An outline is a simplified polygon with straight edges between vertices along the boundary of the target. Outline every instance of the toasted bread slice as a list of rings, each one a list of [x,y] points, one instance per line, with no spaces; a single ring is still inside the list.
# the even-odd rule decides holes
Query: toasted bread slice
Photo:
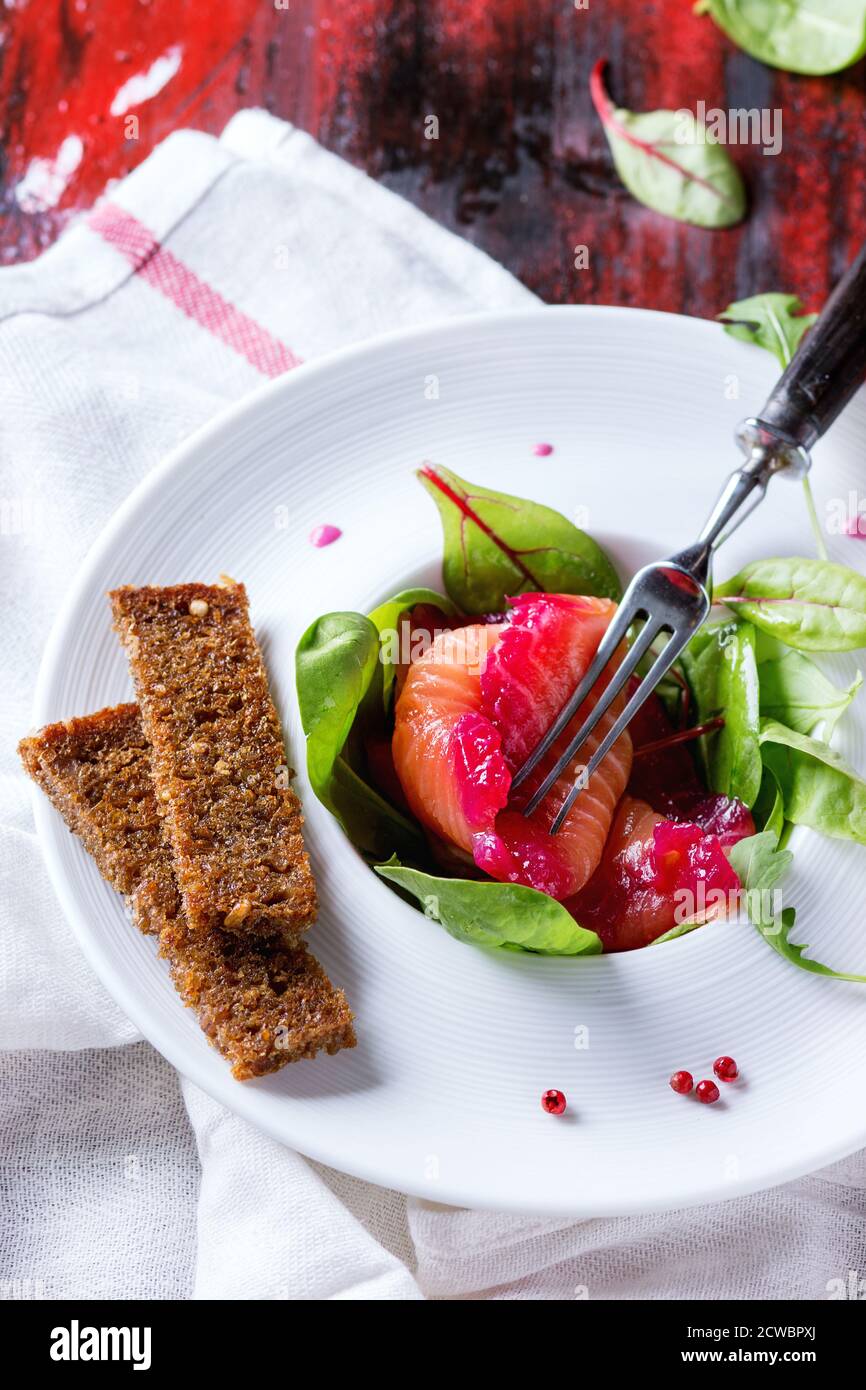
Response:
[[[218,927],[243,934],[280,935],[293,945],[316,918],[316,888],[302,840],[300,803],[291,788],[278,717],[271,697],[261,654],[249,620],[246,590],[238,583],[224,587],[189,584],[165,588],[120,588],[110,594],[116,626],[128,655],[145,735],[153,750],[153,779],[188,927],[193,932]]]
[[[288,949],[280,941],[222,931],[218,927],[191,932],[185,921],[153,788],[150,751],[135,704],[127,704],[55,724],[22,741],[19,750],[24,765],[92,855],[105,879],[126,898],[139,929],[156,935],[180,997],[195,1010],[205,1034],[230,1064],[238,1080],[263,1075],[322,1050],[331,1053],[355,1044],[352,1016],[342,991],[333,989],[323,969],[303,945]]]

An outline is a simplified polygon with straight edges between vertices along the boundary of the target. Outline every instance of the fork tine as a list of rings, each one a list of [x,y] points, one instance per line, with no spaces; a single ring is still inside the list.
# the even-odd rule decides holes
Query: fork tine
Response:
[[[638,663],[658,634],[659,626],[648,619],[633,644],[602,693],[593,709],[525,806],[522,814],[530,816],[545,798],[582,744],[588,737],[633,673]],[[586,681],[585,677],[575,695],[580,694]]]
[[[614,619],[605,632],[591,663],[580,682],[550,727],[512,779],[511,788],[516,789],[534,769],[579,709],[636,618],[642,610],[637,606],[629,605],[628,610],[621,604]]]
[[[674,633],[654,662],[649,672],[633,694],[601,743],[567,797],[552,823],[550,832],[553,836],[557,833],[576,799],[630,721],[656,687],[662,676],[692,636],[694,629],[688,626]],[[557,767],[568,761],[587,736],[587,726],[592,718],[592,714],[557,763]]]

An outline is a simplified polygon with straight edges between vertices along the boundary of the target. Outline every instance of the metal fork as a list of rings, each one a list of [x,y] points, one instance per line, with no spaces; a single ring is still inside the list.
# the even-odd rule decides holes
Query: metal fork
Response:
[[[630,629],[640,621],[643,625],[594,706],[522,810],[529,816],[545,799],[660,636],[668,633],[667,641],[577,779],[550,826],[555,835],[595,770],[710,612],[711,560],[716,549],[763,499],[770,479],[778,472],[790,478],[804,478],[811,464],[810,451],[854,394],[866,376],[866,249],[864,245],[775,387],[759,417],[746,419],[736,431],[736,439],[747,462],[731,474],[696,542],[670,558],[644,566],[632,579],[585,675],[549,729],[513,778],[512,789],[524,782],[571,722]]]

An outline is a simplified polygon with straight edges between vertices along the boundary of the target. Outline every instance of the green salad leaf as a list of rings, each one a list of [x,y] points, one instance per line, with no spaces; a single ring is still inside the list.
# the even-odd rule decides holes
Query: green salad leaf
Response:
[[[697,13],[709,14],[733,42],[760,61],[783,70],[810,75],[825,75],[839,71],[853,64],[866,53],[866,0],[700,0],[695,9]]]
[[[302,636],[296,652],[296,681],[301,720],[307,739],[307,771],[316,796],[337,818],[356,847],[376,858],[400,848],[404,853],[423,852],[423,838],[417,827],[387,802],[354,767],[347,748],[361,709],[368,700],[380,707],[379,631],[369,618],[354,612],[335,612],[317,619]]]
[[[736,843],[728,849],[728,858],[746,892],[765,892],[776,887],[794,860],[791,851],[778,849],[777,837],[773,830],[766,829]]]
[[[728,620],[707,624],[697,632],[683,653],[682,665],[692,696],[696,713],[695,724],[704,724],[723,713],[725,722],[721,728],[700,738],[698,748],[710,790],[737,797],[751,808],[758,794],[762,778],[762,764],[759,740],[759,691],[755,650],[755,631],[750,624]]]
[[[764,938],[773,949],[786,960],[803,970],[839,980],[843,980],[856,983],[866,983],[866,976],[852,973],[837,971],[811,958],[807,958],[804,954],[810,947],[806,944],[796,944],[790,940],[790,934],[795,922],[796,914],[793,908],[784,908],[777,917],[765,922],[754,923]]]
[[[392,633],[399,635],[401,618],[418,605],[427,605],[437,608],[447,616],[454,616],[457,611],[450,599],[434,590],[420,587],[402,591],[380,605],[369,614],[369,619],[375,626],[381,639]],[[390,697],[395,675],[395,665],[384,648],[380,646],[382,661],[382,692],[385,709],[390,706]]]
[[[786,819],[795,824],[808,826],[829,836],[866,844],[866,783],[837,752],[822,741],[797,732],[771,719],[762,719],[760,737],[764,761],[777,780],[784,804]]]
[[[789,364],[804,335],[817,319],[817,314],[805,314],[800,299],[793,294],[775,293],[764,293],[730,304],[719,316],[729,336],[765,349],[773,354],[783,368]]]
[[[618,174],[627,188],[641,203],[671,218],[705,228],[723,228],[741,221],[746,212],[746,194],[743,181],[725,146],[710,139],[705,126],[689,111],[658,110],[640,115],[615,106],[606,91],[603,80],[604,62],[594,68],[590,84],[592,98],[606,135]]]
[[[596,933],[580,927],[560,903],[542,892],[518,884],[437,877],[405,867],[394,857],[388,863],[376,866],[377,873],[417,898],[427,916],[443,925],[453,937],[467,943],[492,947],[508,947],[552,955],[593,955],[602,952],[602,943]]]
[[[690,933],[707,923],[702,918],[698,920],[691,920],[678,924],[653,940],[649,945],[654,946],[673,940]]]
[[[614,566],[597,543],[555,510],[520,498],[474,485],[447,469],[427,465],[417,474],[438,508],[444,532],[443,580],[449,597],[467,614],[480,614],[502,611],[508,596],[527,591],[580,594],[619,599],[622,590]]]
[[[846,566],[822,560],[793,557],[761,560],[748,565],[733,578],[714,588],[714,600],[723,602],[763,631],[800,651],[844,652],[866,646],[866,578]]]
[[[778,782],[770,769],[764,766],[759,793],[752,808],[754,823],[759,829],[773,834],[776,845],[780,847],[785,827],[784,804]]]
[[[799,733],[811,734],[818,724],[822,725],[824,738],[829,741],[839,719],[850,704],[863,682],[863,676],[859,671],[854,681],[845,689],[840,689],[831,683],[810,658],[799,652],[789,649],[776,658],[760,662],[757,669],[760,687],[760,713],[765,717],[773,719]]]
[[[748,807],[752,806],[759,792],[763,769],[758,735],[759,725],[759,694],[754,629],[747,623],[739,623],[721,647],[718,686],[718,705],[724,713],[725,723],[710,739],[709,767],[712,790],[739,799]]]
[[[777,909],[776,889],[794,858],[789,851],[777,849],[773,832],[765,831],[738,842],[728,850],[730,861],[744,888],[749,919],[772,948],[786,960],[803,970],[837,979],[866,984],[866,976],[838,972],[804,955],[809,946],[793,943],[789,937],[797,915],[792,907]]]

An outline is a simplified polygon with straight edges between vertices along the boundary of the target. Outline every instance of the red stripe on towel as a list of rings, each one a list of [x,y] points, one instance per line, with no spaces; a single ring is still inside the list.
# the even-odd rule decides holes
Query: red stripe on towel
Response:
[[[169,251],[165,250],[146,226],[118,206],[108,202],[96,209],[88,220],[89,227],[130,261],[135,272],[178,307],[182,312],[244,358],[263,375],[274,378],[299,365],[302,360],[291,349],[230,303]]]

